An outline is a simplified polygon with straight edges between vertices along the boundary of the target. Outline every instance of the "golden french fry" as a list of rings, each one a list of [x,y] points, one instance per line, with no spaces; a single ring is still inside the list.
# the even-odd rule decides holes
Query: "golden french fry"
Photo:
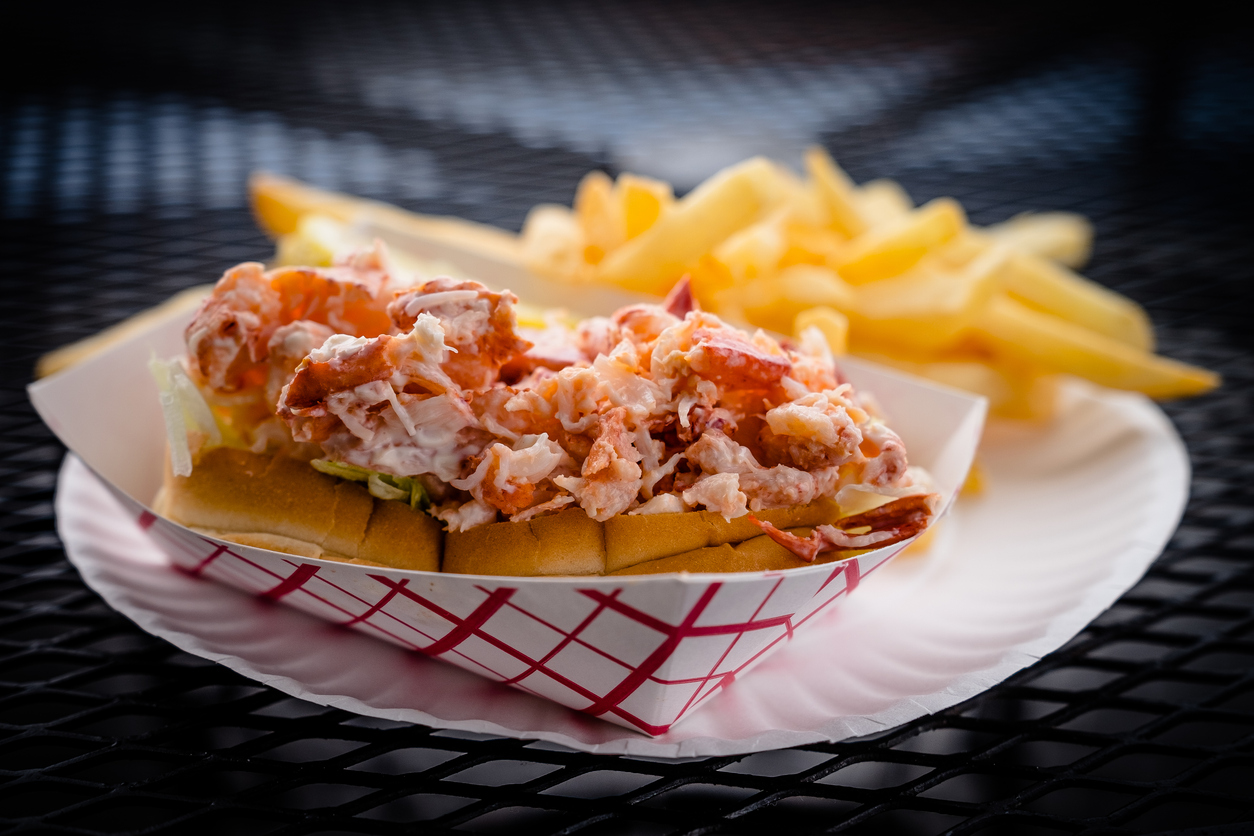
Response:
[[[727,266],[710,255],[705,253],[687,274],[689,277],[691,290],[700,307],[705,310],[716,311],[716,298],[725,291],[733,287],[736,282]]]
[[[435,240],[464,250],[507,262],[520,263],[520,245],[518,236],[497,228],[452,217],[418,215],[381,202],[353,197],[312,187],[291,178],[260,172],[248,178],[252,207],[259,224],[274,237],[295,232],[302,215],[317,213],[351,224],[362,222],[403,235]]]
[[[908,214],[914,207],[914,203],[901,185],[895,181],[888,179],[878,179],[864,184],[858,189],[856,199],[862,215],[870,227],[877,227],[894,221]]]
[[[336,256],[370,242],[353,234],[346,223],[326,215],[316,213],[303,215],[299,220],[295,231],[278,237],[275,265],[297,265],[328,266],[332,264]]]
[[[1040,256],[1019,250],[1006,261],[999,280],[1011,296],[1033,308],[1085,327],[1097,333],[1139,349],[1153,352],[1154,338],[1149,318],[1142,308],[1131,300],[1081,276],[1062,266]]]
[[[296,233],[301,216],[316,213],[350,223],[364,201],[342,194],[316,189],[294,179],[264,172],[256,172],[248,179],[253,213],[260,226],[273,237]]]
[[[774,275],[745,282],[715,294],[710,309],[721,316],[728,310],[734,310],[753,325],[784,333],[792,333],[795,319],[801,312],[816,306],[827,306],[842,309],[852,302],[852,289],[828,268],[812,265],[794,265]]]
[[[989,401],[989,414],[996,417],[1039,422],[1049,420],[1057,412],[1058,375],[1007,357],[995,359],[960,349],[937,354],[887,351],[880,347],[868,349],[855,347],[854,354],[941,384],[983,396]]]
[[[800,312],[795,317],[793,331],[794,336],[800,337],[801,333],[811,327],[817,328],[826,341],[833,355],[840,356],[848,352],[848,342],[849,320],[843,313],[830,307],[820,305]]]
[[[817,183],[812,180],[806,181],[799,177],[791,170],[781,165],[775,165],[775,175],[771,200],[767,211],[771,212],[786,209],[789,222],[819,227],[827,227],[832,221],[832,216],[826,199]]]
[[[727,267],[735,282],[740,283],[774,273],[788,246],[785,236],[785,226],[788,216],[788,207],[781,207],[765,218],[749,225],[735,233],[712,250],[713,257]]]
[[[855,185],[824,149],[816,146],[808,149],[805,155],[806,168],[823,198],[835,226],[848,237],[858,236],[866,232],[870,225],[862,210]]]
[[[850,242],[836,267],[844,279],[853,284],[864,284],[880,281],[900,275],[912,267],[931,250],[954,238],[965,228],[965,215],[960,205],[952,199],[939,198],[912,212],[895,222],[871,229]]]
[[[774,165],[764,158],[757,157],[726,169],[714,175],[680,200],[649,229],[607,255],[595,272],[599,279],[636,291],[664,295],[678,278],[693,267],[702,255],[759,216],[773,195]]]
[[[1049,370],[1076,375],[1108,387],[1139,391],[1156,398],[1173,398],[1200,394],[1219,386],[1220,376],[1203,369],[1149,353],[1054,316],[1034,310],[1009,297],[994,297],[981,311],[972,329],[972,337],[993,350]]]
[[[890,279],[856,287],[853,302],[844,309],[851,319],[851,333],[854,343],[887,344],[915,350],[938,350],[956,344],[997,289],[996,275],[1008,253],[1004,248],[995,248],[984,253],[961,270],[918,269]]]
[[[521,235],[521,258],[524,265],[535,274],[568,281],[580,278],[585,266],[584,257],[584,232],[573,212],[565,206],[542,204],[535,207],[528,213]]]
[[[636,237],[654,225],[664,212],[668,210],[675,202],[672,186],[663,181],[628,173],[619,174],[615,186],[615,190],[624,220],[626,239],[629,240]]]
[[[779,261],[781,267],[797,264],[831,265],[838,260],[848,240],[841,233],[829,228],[797,223],[789,223],[786,229],[787,248]]]
[[[603,171],[595,170],[586,174],[577,189],[574,204],[574,213],[583,232],[584,242],[584,260],[590,264],[598,264],[608,253],[622,245],[627,240],[626,227],[621,204],[613,196],[613,183]]]
[[[960,232],[953,238],[929,252],[922,261],[932,261],[949,269],[960,269],[968,265],[996,244],[986,237],[968,228]],[[1011,248],[1004,247],[1005,252],[1009,252]]]
[[[1052,260],[1074,269],[1079,269],[1087,262],[1091,254],[1093,239],[1093,226],[1083,215],[1067,212],[1053,212],[1033,213],[1029,212],[1018,215],[1004,222],[987,227],[984,232],[998,241],[1011,244],[1021,249]]]
[[[969,470],[966,478],[960,490],[960,495],[965,496],[981,496],[984,492],[987,481],[987,477],[977,457],[972,463]]]

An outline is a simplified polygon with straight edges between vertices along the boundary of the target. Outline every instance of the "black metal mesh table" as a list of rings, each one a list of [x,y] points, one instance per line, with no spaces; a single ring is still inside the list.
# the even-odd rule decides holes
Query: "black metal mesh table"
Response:
[[[159,5],[143,15],[43,7],[12,23],[0,102],[0,346],[0,827],[19,833],[389,833],[433,831],[650,834],[727,832],[1062,833],[1249,832],[1254,826],[1254,476],[1251,159],[1254,142],[1254,66],[1248,33],[1202,10],[1122,25],[1072,5],[1011,14],[982,7],[847,6],[817,9],[700,4],[228,6],[172,17]],[[893,175],[919,200],[953,194],[980,224],[1032,209],[1080,210],[1095,221],[1098,245],[1088,275],[1137,299],[1154,315],[1164,353],[1222,371],[1226,386],[1209,397],[1166,406],[1193,458],[1192,498],[1182,527],[1145,579],[1067,646],[979,698],[876,737],[749,756],[673,762],[571,753],[553,746],[392,724],[299,702],[155,640],[103,605],[67,564],[54,531],[52,499],[63,449],[35,416],[23,393],[37,356],[217,275],[227,265],[271,252],[245,210],[244,176],[261,167],[417,209],[517,228],[533,203],[568,200],[586,169],[645,170],[689,186],[718,165],[761,151],[791,162],[810,141],[824,142],[857,180]]]

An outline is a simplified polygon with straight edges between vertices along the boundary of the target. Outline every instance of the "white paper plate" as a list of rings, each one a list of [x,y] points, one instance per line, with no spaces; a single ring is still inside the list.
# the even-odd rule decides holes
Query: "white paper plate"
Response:
[[[1139,579],[1174,531],[1188,495],[1188,455],[1170,422],[1148,399],[1073,384],[1062,419],[1046,429],[992,428],[979,456],[989,482],[984,496],[960,501],[927,554],[903,556],[871,576],[845,605],[730,687],[714,703],[661,737],[649,738],[300,613],[177,572],[80,460],[67,457],[57,492],[58,528],[71,561],[103,599],[154,635],[291,695],[357,713],[442,727],[548,741],[591,752],[673,757],[735,754],[870,734],[969,699],[1063,644]]]

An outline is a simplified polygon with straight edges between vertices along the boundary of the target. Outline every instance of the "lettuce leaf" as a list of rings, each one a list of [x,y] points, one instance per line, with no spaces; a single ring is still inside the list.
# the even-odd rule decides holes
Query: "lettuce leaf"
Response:
[[[418,480],[410,477],[400,477],[341,462],[337,462],[326,459],[314,459],[309,463],[318,471],[338,478],[365,483],[370,494],[381,499],[407,502],[411,508],[425,510],[430,507],[430,499],[425,489]]]
[[[171,456],[171,468],[176,475],[187,476],[192,472],[192,448],[189,436],[194,433],[198,435],[197,446],[204,444],[215,446],[222,443],[222,434],[210,407],[177,358],[163,361],[153,355],[149,361],[149,370],[157,384]]]

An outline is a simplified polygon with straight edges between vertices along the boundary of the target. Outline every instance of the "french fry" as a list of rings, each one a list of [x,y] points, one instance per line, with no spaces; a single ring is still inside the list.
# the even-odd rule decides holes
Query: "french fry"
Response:
[[[1131,300],[1081,276],[1064,267],[1038,255],[1019,250],[1008,259],[1000,275],[1000,282],[1011,296],[1033,308],[1051,314],[1138,349],[1151,352],[1155,349],[1151,322],[1142,308]]]
[[[995,245],[988,238],[968,228],[962,231],[953,238],[929,252],[925,259],[944,265],[950,269],[960,269],[968,265]],[[1012,249],[1008,246],[1003,248],[1008,252]]]
[[[349,233],[346,223],[327,215],[317,213],[301,216],[293,232],[280,236],[277,242],[276,265],[331,266],[336,255],[364,243]]]
[[[307,214],[321,214],[349,224],[364,222],[405,235],[438,240],[467,251],[514,263],[521,263],[521,248],[518,236],[495,227],[451,217],[418,215],[387,204],[315,188],[294,179],[259,171],[248,179],[253,212],[262,228],[275,238],[296,231],[300,218]]]
[[[828,268],[812,265],[794,265],[775,275],[743,283],[715,295],[712,310],[722,316],[725,310],[731,309],[742,315],[750,324],[783,333],[792,333],[795,319],[801,312],[816,306],[826,306],[840,309],[849,307],[852,302],[852,289]]]
[[[709,254],[704,254],[688,273],[691,290],[700,307],[706,310],[716,311],[718,304],[717,297],[736,285],[736,281],[727,266]]]
[[[1052,418],[1057,411],[1058,375],[1011,358],[996,359],[961,348],[935,355],[941,359],[914,359],[890,348],[887,352],[880,350],[858,350],[857,355],[948,386],[981,395],[989,401],[989,414],[996,417],[1022,421],[1043,422]]]
[[[845,310],[850,316],[852,337],[855,343],[864,340],[872,343],[893,345],[912,350],[937,350],[956,345],[997,289],[996,276],[1009,252],[1001,247],[988,250],[960,271],[933,270],[930,265],[890,279],[856,287],[853,301]]]
[[[654,225],[665,211],[668,211],[675,201],[672,187],[663,181],[624,172],[618,177],[614,187],[624,221],[626,240],[633,239]]]
[[[523,227],[521,257],[524,266],[536,274],[562,280],[579,279],[584,269],[584,235],[582,227],[571,210],[563,206],[542,203],[533,208],[528,214]]]
[[[985,492],[985,488],[987,481],[987,477],[977,457],[972,463],[961,490],[961,496],[981,496]]]
[[[594,170],[586,175],[578,186],[574,202],[574,213],[583,232],[584,242],[584,260],[589,264],[598,264],[606,254],[620,246],[627,240],[626,227],[621,204],[613,195],[613,183],[604,172]]]
[[[726,321],[734,320],[741,325],[765,328],[781,333],[791,333],[797,316],[816,305],[847,305],[849,288],[828,269],[817,265],[795,265],[777,275],[758,279],[713,291],[706,302],[699,300],[702,308],[717,314]]]
[[[844,279],[853,284],[867,284],[900,275],[912,267],[932,249],[954,238],[965,228],[965,213],[956,201],[946,198],[939,198],[887,225],[871,229],[850,242],[836,267]]]
[[[781,268],[796,264],[832,265],[838,261],[848,241],[841,233],[829,228],[798,223],[792,223],[786,227],[786,241],[787,247],[779,262]]]
[[[805,155],[806,170],[816,185],[831,215],[833,224],[848,237],[860,236],[871,227],[859,203],[856,187],[825,150],[817,146],[809,148]]]
[[[820,305],[799,312],[794,319],[793,335],[799,338],[802,332],[811,327],[817,328],[824,337],[833,355],[838,356],[846,355],[848,348],[848,340],[849,322],[847,317],[839,311],[830,307]]]
[[[767,159],[753,158],[716,174],[679,201],[663,181],[623,173],[616,182],[596,171],[581,181],[573,209],[539,205],[529,214],[521,237],[466,221],[415,215],[387,205],[315,189],[288,178],[257,174],[251,182],[254,208],[262,225],[279,239],[279,260],[324,264],[353,237],[359,225],[426,238],[527,267],[535,273],[565,280],[598,281],[660,296],[687,273],[697,303],[732,323],[796,334],[817,326],[834,350],[868,355],[929,378],[986,395],[993,416],[1046,420],[1056,409],[1059,375],[1074,374],[1111,387],[1137,390],[1161,398],[1201,393],[1219,384],[1218,375],[1153,355],[1153,336],[1147,314],[1133,302],[1067,269],[1086,260],[1093,233],[1086,220],[1068,213],[1027,214],[984,229],[970,227],[959,203],[943,197],[916,209],[899,184],[883,179],[857,187],[821,148],[806,154],[806,180]],[[416,273],[435,268],[415,262]]]
[[[859,188],[856,200],[862,215],[870,227],[878,227],[896,220],[908,214],[915,205],[900,183],[889,179],[878,179],[864,184]]]
[[[781,207],[761,220],[746,226],[713,249],[713,257],[727,267],[728,271],[737,284],[774,273],[788,247],[785,235],[785,225],[788,218],[788,207]]]
[[[1093,227],[1087,219],[1078,214],[1067,212],[1029,213],[1018,215],[1004,222],[987,227],[983,232],[996,240],[1013,245],[1028,252],[1047,258],[1074,269],[1079,269],[1087,262],[1091,254],[1093,239]]]
[[[832,214],[827,200],[820,185],[812,179],[804,181],[788,168],[775,164],[775,176],[769,212],[785,210],[789,222],[817,227],[827,227],[833,222]]]
[[[319,214],[350,223],[364,201],[344,195],[313,188],[297,180],[265,172],[256,172],[249,179],[249,187],[254,215],[260,226],[273,237],[296,233],[300,218],[308,214]]]
[[[1218,375],[1203,369],[1149,353],[1054,316],[1034,310],[1015,300],[1005,297],[994,297],[981,311],[971,332],[974,339],[997,352],[1049,370],[1076,375],[1106,386],[1142,392],[1156,398],[1171,398],[1198,395],[1217,387],[1221,381]]]
[[[764,158],[757,157],[728,168],[708,179],[681,200],[649,229],[607,255],[596,271],[597,278],[630,290],[662,295],[707,252],[759,216],[774,194],[774,165]]]

